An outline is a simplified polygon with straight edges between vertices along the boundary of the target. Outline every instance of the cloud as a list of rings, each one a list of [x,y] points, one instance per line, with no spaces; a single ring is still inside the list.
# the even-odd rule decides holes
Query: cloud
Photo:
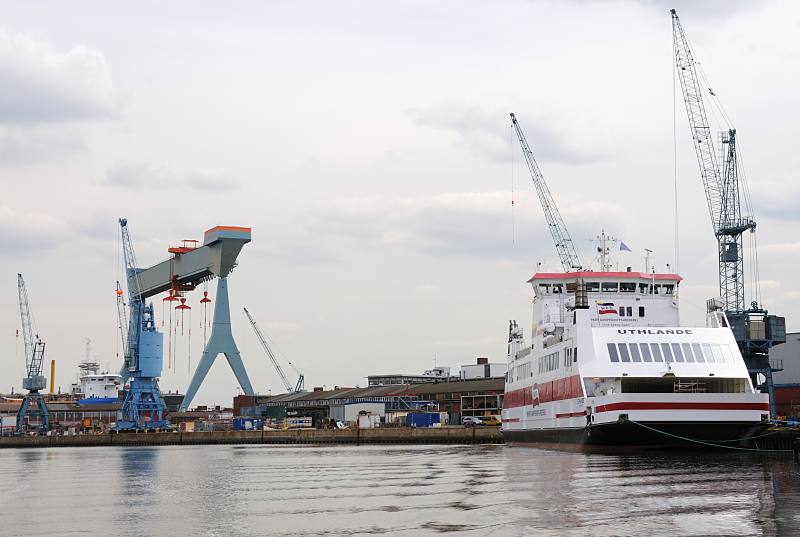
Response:
[[[543,259],[557,263],[557,256],[549,236],[535,195],[531,193],[521,195],[525,209],[515,211],[514,224],[516,239],[512,243],[512,222],[509,196],[508,192],[457,192],[413,197],[373,196],[340,198],[332,201],[329,206],[318,213],[308,225],[308,236],[332,248],[337,245],[343,249],[361,248],[376,249],[384,248],[407,249],[435,257],[475,258],[499,260],[524,260]],[[570,203],[570,210],[563,214],[571,224],[573,237],[588,237],[596,233],[596,222],[601,219],[612,224],[615,219],[609,216],[621,212],[612,204],[596,201]],[[582,240],[575,244],[580,249]]]
[[[762,258],[779,262],[800,258],[800,242],[791,242],[787,243],[777,243],[758,245],[759,253]]]
[[[405,111],[417,125],[453,132],[457,134],[458,143],[467,147],[469,151],[481,155],[494,162],[508,163],[511,157],[509,153],[510,127],[509,111],[496,110],[488,111],[474,105],[462,105],[454,103],[444,103],[435,106],[410,109]],[[599,160],[601,155],[584,146],[574,143],[574,136],[553,126],[563,123],[548,119],[544,115],[528,113],[519,119],[527,140],[533,151],[536,158],[545,162],[557,162],[573,164],[584,164]],[[515,135],[513,142],[514,159],[518,158],[520,150]]]
[[[165,166],[158,166],[147,163],[119,163],[108,170],[103,182],[108,185],[134,189],[143,188],[188,188],[199,191],[218,192],[225,192],[235,190],[239,185],[237,180],[219,175],[214,175],[203,172],[192,171],[179,173]]]
[[[800,221],[800,185],[792,181],[780,182],[776,181],[760,180],[750,186],[750,191],[753,198],[753,204],[757,219],[761,217],[784,222],[790,221]]]
[[[14,257],[34,252],[42,252],[56,247],[67,238],[67,231],[65,223],[48,214],[40,213],[26,213],[18,212],[5,205],[0,205],[0,257]]]
[[[86,151],[87,147],[84,139],[78,132],[51,129],[35,125],[11,127],[0,125],[0,167],[13,167],[47,163],[69,154]]]
[[[693,0],[645,0],[643,4],[657,9],[668,15],[670,9],[676,9],[679,16],[685,15],[695,20],[700,19],[715,20],[724,19],[757,6],[759,4],[743,0],[704,0],[700,2]]]
[[[80,45],[75,46],[65,52],[56,51],[47,43],[24,34],[13,34],[0,29],[0,123],[10,124],[43,123],[98,119],[113,117],[119,111],[122,101],[120,94],[112,78],[104,55],[99,51]]]

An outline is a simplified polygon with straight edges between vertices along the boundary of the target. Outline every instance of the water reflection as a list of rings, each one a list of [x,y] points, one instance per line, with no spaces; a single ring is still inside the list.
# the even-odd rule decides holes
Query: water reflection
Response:
[[[800,535],[800,502],[798,468],[791,460],[733,454],[609,456],[493,446],[176,446],[172,447],[20,450],[0,451],[0,472],[11,485],[0,489],[3,510],[2,535],[51,535],[55,527],[60,535],[103,534],[132,536],[217,535],[233,536],[376,535],[408,536],[441,534],[506,536],[717,535]],[[46,506],[48,524],[30,524],[30,505]]]

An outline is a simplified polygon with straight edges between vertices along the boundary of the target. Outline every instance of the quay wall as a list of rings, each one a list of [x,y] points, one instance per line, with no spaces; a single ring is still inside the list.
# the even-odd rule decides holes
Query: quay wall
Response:
[[[325,430],[313,429],[300,429],[257,431],[172,432],[152,433],[93,434],[62,436],[28,436],[0,438],[0,448],[71,447],[108,446],[125,446],[190,445],[215,444],[434,444],[469,444],[502,443],[503,438],[499,427],[444,427],[440,428],[393,428]]]

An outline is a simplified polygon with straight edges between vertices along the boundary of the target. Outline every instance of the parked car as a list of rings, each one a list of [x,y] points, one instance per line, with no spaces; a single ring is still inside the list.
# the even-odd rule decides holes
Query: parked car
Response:
[[[461,418],[462,426],[467,427],[472,427],[479,426],[483,425],[483,418],[476,416],[466,416]]]
[[[482,424],[486,426],[500,426],[502,421],[495,416],[488,416],[482,418]]]

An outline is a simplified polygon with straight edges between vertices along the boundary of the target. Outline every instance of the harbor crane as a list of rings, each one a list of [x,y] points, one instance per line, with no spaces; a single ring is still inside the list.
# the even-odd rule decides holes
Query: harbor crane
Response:
[[[573,241],[559,212],[555,202],[523,133],[514,113],[510,113],[511,121],[516,133],[532,179],[544,212],[545,217],[561,263],[565,272],[578,271],[582,270],[583,264],[574,245]]]
[[[125,219],[121,217],[120,223],[125,261],[128,293],[128,327],[122,376],[131,381],[117,425],[117,430],[141,430],[169,428],[166,418],[166,409],[156,382],[163,369],[163,335],[156,330],[152,303],[146,304],[147,299],[164,292],[188,291],[213,278],[218,278],[217,292],[212,331],[180,407],[183,412],[187,409],[218,355],[224,354],[243,392],[252,396],[254,392],[231,331],[227,278],[236,265],[237,257],[243,246],[251,241],[251,227],[217,226],[205,231],[203,245],[198,245],[193,241],[184,241],[184,246],[167,248],[172,257],[148,268],[139,268],[136,259]],[[121,325],[125,326],[125,308],[118,285],[117,302]]]
[[[49,415],[45,400],[40,391],[45,389],[47,385],[47,380],[42,374],[42,367],[45,349],[45,343],[33,329],[33,321],[26,286],[22,274],[18,274],[18,289],[22,331],[24,340],[25,354],[26,375],[23,379],[23,389],[28,390],[23,399],[17,414],[16,433],[21,435],[24,431],[25,419],[29,408],[34,407],[38,415],[40,426],[40,433],[49,430]]]
[[[143,290],[139,275],[142,271],[138,266],[126,219],[120,218],[121,239],[127,283],[129,308],[127,338],[124,350],[124,359],[121,374],[124,382],[129,382],[114,428],[115,431],[165,430],[171,428],[167,418],[167,410],[157,382],[163,370],[163,334],[156,329],[152,302],[146,303],[148,296]],[[121,326],[124,322],[124,308],[120,307],[121,295],[118,291],[117,297]]]
[[[759,303],[757,281],[751,293],[753,299],[748,307],[745,300],[745,286],[742,235],[747,231],[755,234],[756,222],[753,216],[743,213],[740,186],[739,162],[735,128],[729,128],[721,134],[722,150],[719,156],[716,151],[703,97],[704,89],[708,84],[702,85],[698,73],[699,67],[676,11],[672,8],[671,12],[676,73],[680,81],[691,134],[699,166],[714,234],[718,244],[718,260],[719,288],[722,305],[754,384],[759,385],[758,375],[762,375],[770,400],[770,413],[775,414],[775,401],[772,373],[781,369],[773,368],[769,360],[769,347],[785,342],[785,318],[769,314]],[[709,310],[716,308],[716,301],[710,300]],[[752,263],[757,277],[756,257]],[[713,89],[708,88],[709,94],[716,99]],[[750,205],[745,197],[745,206]]]
[[[304,391],[304,376],[291,362],[287,362],[298,375],[298,379],[293,388],[277,358],[268,344],[266,338],[257,325],[247,308],[245,306],[244,311],[258,339],[265,351],[287,391],[296,393]]]

